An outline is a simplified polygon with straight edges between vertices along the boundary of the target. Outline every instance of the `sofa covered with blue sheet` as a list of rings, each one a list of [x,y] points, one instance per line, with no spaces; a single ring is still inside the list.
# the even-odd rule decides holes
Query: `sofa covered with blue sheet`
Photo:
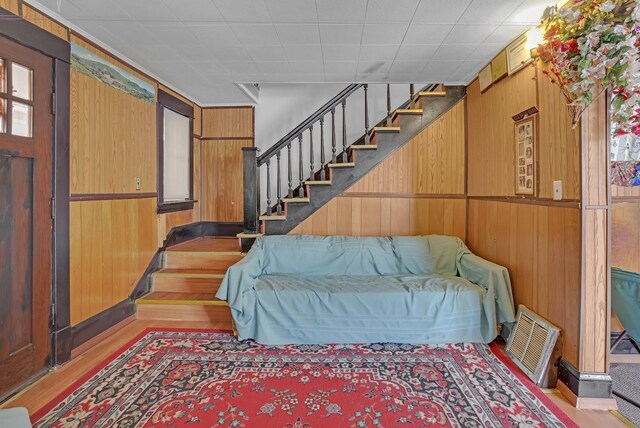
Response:
[[[258,238],[244,259],[228,269],[216,297],[228,301],[240,340],[253,339],[264,344],[373,343],[377,342],[424,343],[491,342],[497,335],[497,324],[515,322],[514,305],[507,269],[473,255],[459,238],[445,236],[393,237],[293,236],[269,236]]]

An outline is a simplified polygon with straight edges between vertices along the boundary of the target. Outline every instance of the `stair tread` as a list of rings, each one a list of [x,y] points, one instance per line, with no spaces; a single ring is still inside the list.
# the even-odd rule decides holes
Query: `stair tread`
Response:
[[[171,277],[196,278],[218,278],[223,277],[226,272],[226,269],[191,269],[169,268],[163,268],[151,274],[156,276]]]
[[[185,254],[194,255],[207,255],[228,256],[243,256],[247,254],[240,251],[178,251],[167,249],[164,254],[177,255],[187,255]]]
[[[247,239],[257,238],[263,236],[263,234],[261,233],[247,233],[241,232],[236,235],[237,238],[249,238]]]
[[[369,144],[368,145],[362,144],[355,144],[349,147],[354,150],[377,150],[378,146],[377,145]]]
[[[421,92],[420,91],[419,96],[446,96],[446,91],[437,91],[433,92]]]
[[[307,180],[305,183],[305,184],[310,185],[331,185],[331,181],[329,180]]]
[[[198,252],[206,251],[215,252],[239,251],[239,245],[238,240],[234,237],[207,237],[205,238],[198,238],[175,245],[167,248],[167,251],[178,251],[189,252],[193,251]]]
[[[215,298],[214,293],[174,292],[154,291],[136,300],[136,304],[162,304],[185,305],[227,305],[227,302]]]
[[[330,163],[326,165],[330,168],[340,168],[353,167],[355,166],[355,162],[343,162],[341,163]]]
[[[263,215],[259,217],[259,220],[264,221],[282,221],[286,220],[286,216],[282,215]]]
[[[383,126],[379,127],[375,127],[373,128],[373,132],[400,132],[401,128],[399,127],[390,127]]]
[[[294,197],[292,198],[283,198],[282,200],[283,202],[294,203],[308,203],[310,202],[310,198],[306,197]]]
[[[418,115],[423,113],[423,109],[397,109],[395,112],[395,114],[413,114]]]

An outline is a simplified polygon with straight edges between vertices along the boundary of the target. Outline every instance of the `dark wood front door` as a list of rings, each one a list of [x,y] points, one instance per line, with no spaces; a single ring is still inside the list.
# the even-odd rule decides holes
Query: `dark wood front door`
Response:
[[[49,366],[51,345],[49,322],[51,303],[52,266],[52,221],[51,217],[52,175],[51,165],[52,129],[52,62],[49,57],[0,37],[0,399],[45,370]]]

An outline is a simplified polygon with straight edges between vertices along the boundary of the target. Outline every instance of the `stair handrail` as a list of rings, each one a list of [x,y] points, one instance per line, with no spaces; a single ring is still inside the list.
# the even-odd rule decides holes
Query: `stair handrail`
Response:
[[[307,130],[309,126],[314,124],[322,117],[329,113],[334,108],[341,104],[348,97],[363,86],[363,84],[350,84],[344,89],[297,126],[278,141],[257,158],[257,166],[260,167],[269,159],[274,156],[277,152],[285,147],[289,143],[295,139],[302,132]]]

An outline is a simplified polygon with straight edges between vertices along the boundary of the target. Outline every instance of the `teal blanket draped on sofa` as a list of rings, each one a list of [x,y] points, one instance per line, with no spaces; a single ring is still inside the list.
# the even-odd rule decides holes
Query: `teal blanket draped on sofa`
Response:
[[[497,324],[515,322],[514,306],[509,276],[506,269],[472,254],[459,238],[444,236],[388,237],[298,236],[269,236],[258,238],[245,258],[227,271],[216,297],[228,302],[241,340],[252,339],[264,344],[374,343],[379,342],[412,343],[448,343],[469,342],[490,343],[497,335]]]

